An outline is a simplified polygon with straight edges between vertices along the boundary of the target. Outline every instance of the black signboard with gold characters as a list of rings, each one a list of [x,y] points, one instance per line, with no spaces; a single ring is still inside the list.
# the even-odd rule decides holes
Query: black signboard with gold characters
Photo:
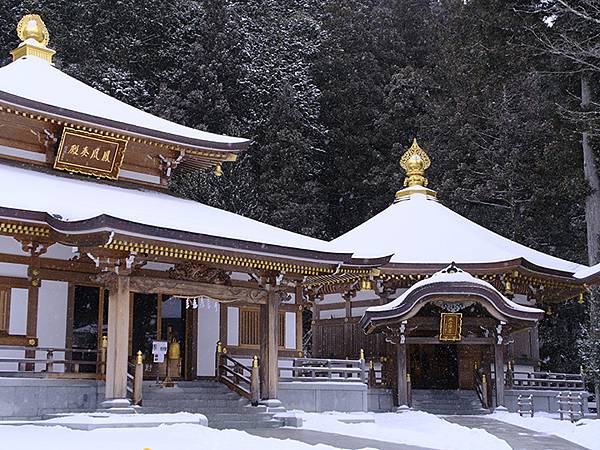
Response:
[[[440,321],[440,328],[439,341],[461,341],[462,321],[462,313],[442,313]]]
[[[55,169],[112,179],[118,178],[127,145],[127,141],[123,139],[107,136],[92,132],[65,127],[61,139],[54,165]]]

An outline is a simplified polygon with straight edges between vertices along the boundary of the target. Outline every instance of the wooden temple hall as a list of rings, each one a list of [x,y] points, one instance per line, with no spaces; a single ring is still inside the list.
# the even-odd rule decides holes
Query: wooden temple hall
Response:
[[[214,134],[182,126],[131,107],[67,75],[53,65],[48,31],[39,15],[27,15],[18,23],[19,46],[12,51],[13,62],[0,68],[0,397],[0,417],[39,417],[54,412],[136,408],[139,412],[184,410],[205,412],[213,426],[275,426],[282,409],[385,411],[400,406],[442,412],[489,411],[496,407],[516,408],[517,395],[532,395],[538,409],[554,409],[558,390],[585,390],[582,375],[539,372],[537,324],[552,304],[583,295],[598,271],[533,250],[493,233],[444,207],[427,183],[428,156],[415,141],[399,161],[407,176],[390,207],[331,242],[320,241],[170,194],[169,178],[179,170],[210,170],[220,177],[223,164],[232,164],[251,143],[245,139]],[[238,410],[244,400],[255,414]]]

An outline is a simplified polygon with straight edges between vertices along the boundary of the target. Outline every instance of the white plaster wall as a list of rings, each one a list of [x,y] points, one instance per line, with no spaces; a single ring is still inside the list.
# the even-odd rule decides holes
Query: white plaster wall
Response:
[[[0,276],[5,276],[27,278],[27,269],[28,269],[27,265],[0,262]]]
[[[226,345],[237,346],[239,345],[239,308],[235,307],[227,307],[227,340]]]
[[[64,348],[66,345],[66,325],[68,294],[68,283],[64,282],[43,280],[39,291],[38,308],[38,320],[37,325],[38,343],[39,347],[54,348]],[[64,352],[54,352],[54,359],[60,359],[64,358]],[[63,365],[56,365],[54,370],[59,371],[64,371]],[[46,367],[43,365],[37,365],[35,370],[41,370]],[[38,352],[38,357],[45,358],[45,352]]]
[[[10,316],[9,321],[9,334],[24,335],[26,334],[27,311],[27,301],[28,293],[27,289],[19,289],[13,288],[11,291]],[[24,358],[24,350],[0,350],[0,357],[5,358]],[[18,371],[18,363],[0,363],[0,371]]]
[[[296,349],[296,313],[292,312],[285,312],[285,336],[284,343],[286,349]]]
[[[8,236],[0,236],[0,252],[9,254],[18,255],[27,255],[27,253],[23,251],[20,243],[13,238]]]
[[[60,244],[52,244],[47,250],[40,258],[51,258],[55,259],[68,260],[72,258],[78,253],[73,251],[73,247]]]
[[[355,307],[357,308],[352,308],[352,317],[362,317],[362,316],[368,307]]]
[[[336,310],[331,310],[319,311],[319,315],[322,320],[324,319],[341,318],[345,317],[345,309],[334,309]]]
[[[150,261],[144,266],[144,269],[158,270],[162,271],[166,271],[175,266],[172,264],[163,263]]]
[[[197,376],[215,376],[215,350],[219,337],[220,315],[220,303],[210,300],[200,302],[198,310],[198,334],[197,357]]]
[[[27,315],[28,289],[14,288],[11,291],[10,318],[9,327],[9,334],[22,335],[26,334]]]

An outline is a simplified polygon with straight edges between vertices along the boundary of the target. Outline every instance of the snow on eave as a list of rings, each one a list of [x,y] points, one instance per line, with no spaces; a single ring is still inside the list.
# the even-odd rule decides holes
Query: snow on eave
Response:
[[[216,134],[184,126],[153,115],[118,100],[62,72],[56,68],[36,57],[22,57],[0,69],[0,99],[17,105],[71,120],[77,120],[136,134],[188,146],[233,151],[246,149],[251,141],[247,139]]]
[[[460,269],[455,272],[446,272],[452,266],[448,266],[444,270],[437,272],[430,277],[416,283],[404,292],[399,297],[384,305],[373,306],[366,309],[366,312],[375,312],[392,311],[397,308],[416,290],[426,286],[442,283],[446,284],[451,283],[455,284],[466,283],[477,284],[486,288],[494,292],[512,309],[516,311],[528,313],[544,313],[539,309],[517,304],[502,294],[492,285],[486,281],[479,279]],[[498,310],[502,314],[506,313]],[[492,306],[497,309],[495,305]]]

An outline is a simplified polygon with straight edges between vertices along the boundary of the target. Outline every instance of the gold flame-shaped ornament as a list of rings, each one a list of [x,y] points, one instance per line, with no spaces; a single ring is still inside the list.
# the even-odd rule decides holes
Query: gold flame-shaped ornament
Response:
[[[13,56],[13,61],[25,56],[36,56],[52,64],[52,57],[55,53],[54,50],[47,48],[50,38],[48,30],[45,24],[39,15],[35,14],[27,14],[17,23],[17,33],[21,43],[16,49],[11,52]]]
[[[400,160],[400,165],[406,173],[404,184],[405,189],[400,190],[396,194],[396,202],[403,200],[409,197],[413,194],[424,194],[431,199],[436,199],[436,192],[427,188],[428,180],[425,175],[426,170],[430,167],[431,161],[426,152],[420,146],[414,138],[411,147],[403,154]]]
[[[407,187],[420,186],[427,187],[428,181],[425,175],[425,171],[430,167],[431,163],[430,159],[426,152],[418,145],[416,138],[415,138],[410,148],[405,152],[400,161],[400,166],[406,171],[406,177],[404,181],[404,186]]]

